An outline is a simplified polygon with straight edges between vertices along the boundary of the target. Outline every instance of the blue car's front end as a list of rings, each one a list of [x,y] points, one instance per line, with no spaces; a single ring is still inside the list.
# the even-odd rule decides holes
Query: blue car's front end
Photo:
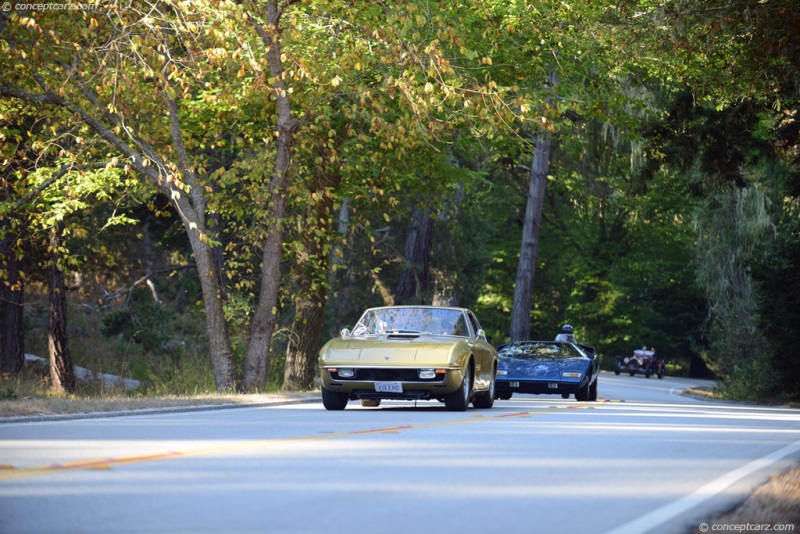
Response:
[[[499,359],[495,390],[498,399],[508,399],[515,393],[538,394],[559,394],[565,398],[574,394],[578,400],[596,400],[591,398],[593,391],[596,399],[596,375],[593,371],[594,358],[588,356],[572,344],[553,342],[521,342],[501,347],[498,353]]]

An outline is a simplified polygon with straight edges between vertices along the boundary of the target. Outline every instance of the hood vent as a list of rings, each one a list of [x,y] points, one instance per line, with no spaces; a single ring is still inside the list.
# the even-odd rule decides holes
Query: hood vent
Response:
[[[417,332],[398,332],[392,333],[387,334],[387,339],[394,340],[408,340],[415,339],[421,336],[421,333]]]

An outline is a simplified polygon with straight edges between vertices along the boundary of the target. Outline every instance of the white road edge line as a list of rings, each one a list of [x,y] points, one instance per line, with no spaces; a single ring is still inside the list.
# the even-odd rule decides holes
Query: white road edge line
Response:
[[[667,521],[681,514],[720,493],[745,477],[782,459],[787,456],[800,450],[800,441],[798,441],[730,472],[703,486],[684,497],[644,515],[637,519],[606,532],[605,534],[641,534],[652,530]]]

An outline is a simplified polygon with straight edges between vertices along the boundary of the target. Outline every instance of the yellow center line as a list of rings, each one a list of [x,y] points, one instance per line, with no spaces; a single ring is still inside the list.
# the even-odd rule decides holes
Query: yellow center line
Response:
[[[562,408],[552,407],[542,410],[525,411],[490,416],[478,414],[466,418],[430,423],[361,430],[334,432],[285,438],[273,438],[243,442],[231,445],[182,451],[173,451],[117,457],[111,457],[17,468],[3,463],[0,473],[0,481],[67,472],[84,469],[105,470],[117,466],[182,458],[200,457],[261,448],[268,446],[290,445],[300,442],[316,442],[378,434],[395,434],[401,431],[429,429],[491,421],[512,418],[517,418],[566,411]],[[590,407],[581,405],[568,407],[572,410]]]

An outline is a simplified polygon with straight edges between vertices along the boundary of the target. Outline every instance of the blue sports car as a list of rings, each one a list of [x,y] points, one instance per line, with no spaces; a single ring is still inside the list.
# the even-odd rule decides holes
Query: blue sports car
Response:
[[[496,378],[495,397],[499,399],[510,399],[514,393],[543,394],[561,394],[563,398],[568,398],[573,393],[577,401],[597,401],[597,384],[599,372],[599,360],[593,347],[570,342],[546,341],[520,341],[499,346],[498,351],[499,361]]]

